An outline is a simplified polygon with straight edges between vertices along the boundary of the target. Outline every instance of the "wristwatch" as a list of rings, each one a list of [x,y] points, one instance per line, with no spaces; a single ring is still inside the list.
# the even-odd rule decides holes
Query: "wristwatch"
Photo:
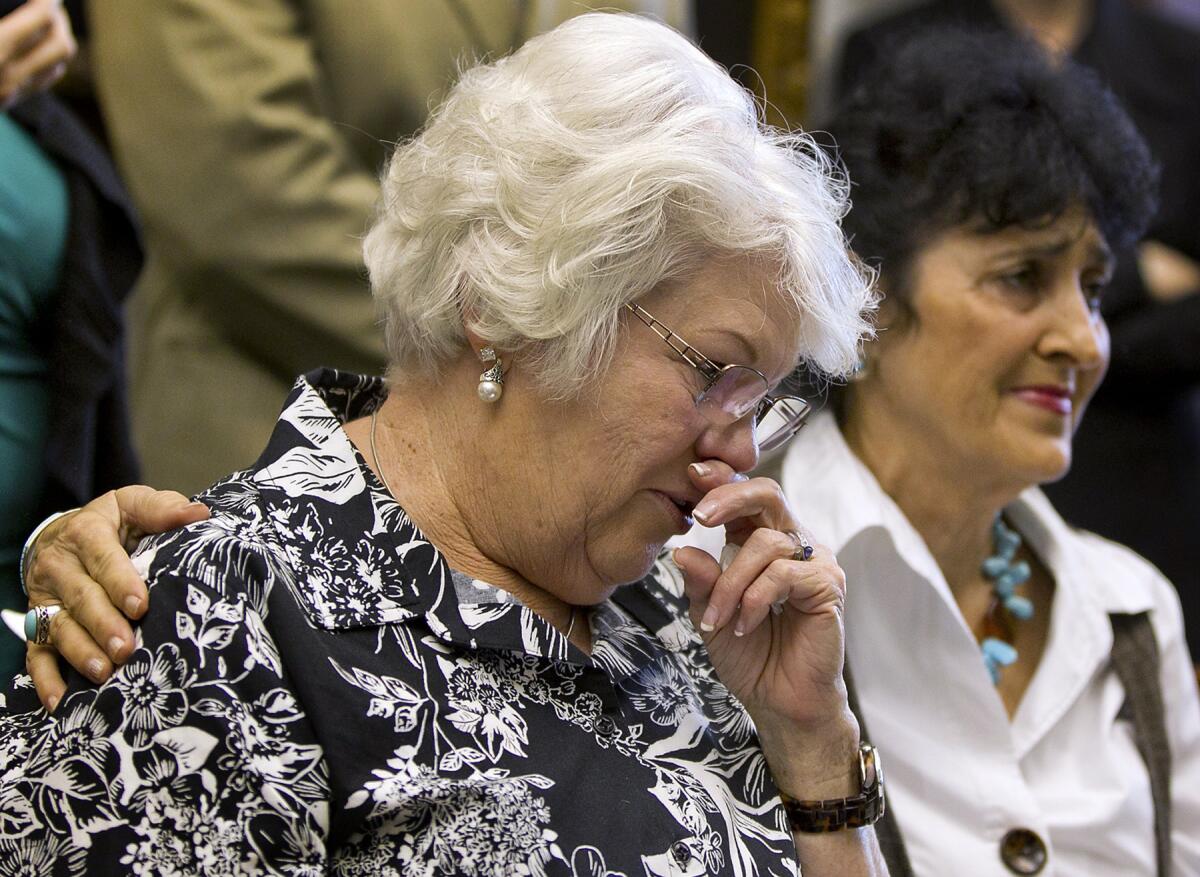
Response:
[[[862,742],[857,750],[861,792],[857,795],[845,798],[824,800],[797,800],[781,792],[781,796],[792,831],[808,833],[820,833],[865,827],[873,824],[885,813],[885,800],[882,765],[877,750],[870,743]]]

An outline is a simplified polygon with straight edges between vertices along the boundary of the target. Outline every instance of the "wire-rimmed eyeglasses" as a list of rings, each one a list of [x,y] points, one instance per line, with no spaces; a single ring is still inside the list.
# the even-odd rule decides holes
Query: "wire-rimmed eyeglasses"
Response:
[[[750,367],[736,364],[722,365],[706,357],[639,305],[631,303],[624,306],[660,337],[686,362],[702,374],[707,384],[694,400],[698,410],[714,425],[729,425],[754,411],[758,449],[764,453],[776,449],[798,432],[813,408],[807,401],[795,396],[773,396],[768,393],[769,383],[764,374]]]

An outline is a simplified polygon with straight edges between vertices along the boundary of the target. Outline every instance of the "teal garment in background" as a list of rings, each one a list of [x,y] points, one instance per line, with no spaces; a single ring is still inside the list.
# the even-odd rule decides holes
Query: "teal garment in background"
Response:
[[[60,169],[45,155],[33,138],[6,115],[0,112],[0,607],[24,610],[26,603],[18,581],[19,552],[24,539],[34,525],[45,477],[42,456],[48,421],[47,342],[39,333],[56,288],[65,247],[69,207],[66,185]],[[0,678],[9,678],[24,666],[24,645],[5,629],[0,628]]]

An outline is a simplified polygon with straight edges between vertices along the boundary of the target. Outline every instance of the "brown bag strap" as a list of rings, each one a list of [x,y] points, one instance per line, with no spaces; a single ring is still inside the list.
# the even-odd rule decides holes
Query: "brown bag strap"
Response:
[[[891,877],[913,877],[912,869],[891,802],[886,800],[885,814],[874,824],[876,836]],[[849,665],[848,659],[844,666],[843,676],[847,689],[849,706],[859,720],[861,738],[866,741],[870,738],[858,700]],[[886,794],[886,774],[887,766],[884,762],[885,796]]]
[[[1155,815],[1154,825],[1157,856],[1157,874],[1161,877],[1168,877],[1171,866],[1171,809],[1170,802],[1171,756],[1167,734],[1159,668],[1158,646],[1149,612],[1135,614],[1111,613],[1109,617],[1114,636],[1111,657],[1113,667],[1125,690],[1126,701],[1122,711],[1127,711],[1132,722],[1136,745],[1147,767]]]

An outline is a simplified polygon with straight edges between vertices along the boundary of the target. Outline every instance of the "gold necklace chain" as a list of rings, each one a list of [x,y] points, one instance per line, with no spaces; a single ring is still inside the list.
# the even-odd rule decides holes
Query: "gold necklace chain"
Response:
[[[371,424],[369,438],[369,444],[376,470],[381,481],[386,490],[395,498],[395,495],[391,489],[384,474],[382,464],[376,446],[376,427],[378,408],[371,414]]]

